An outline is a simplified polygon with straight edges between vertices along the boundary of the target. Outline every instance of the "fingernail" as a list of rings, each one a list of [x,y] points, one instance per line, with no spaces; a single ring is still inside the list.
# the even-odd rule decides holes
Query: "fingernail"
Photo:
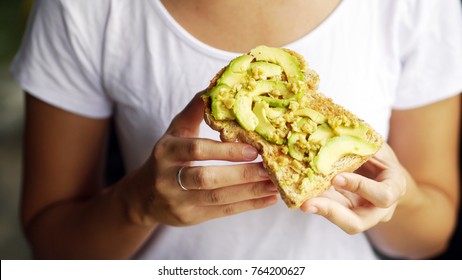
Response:
[[[248,160],[252,160],[256,158],[258,154],[258,153],[256,149],[252,147],[247,146],[245,147],[244,147],[242,152],[244,159]]]
[[[346,178],[344,177],[345,176],[340,175],[336,176],[333,180],[332,183],[334,186],[341,187],[346,186],[347,182]]]
[[[267,170],[263,167],[260,167],[258,170],[258,174],[260,177],[267,178],[269,177]]]

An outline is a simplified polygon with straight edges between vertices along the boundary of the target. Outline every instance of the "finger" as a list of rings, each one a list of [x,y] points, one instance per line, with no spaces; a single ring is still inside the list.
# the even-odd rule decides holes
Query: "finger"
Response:
[[[359,205],[358,201],[357,200],[357,195],[350,192],[340,190],[336,189],[332,187],[327,190],[320,195],[320,197],[330,198],[328,199],[334,200],[346,207],[350,209],[351,209]]]
[[[270,196],[277,195],[278,193],[277,189],[272,182],[268,180],[260,182],[244,184],[220,188],[211,190],[195,192],[190,192],[190,199],[192,199],[199,205],[206,206],[221,205],[225,205],[244,201],[253,200],[259,198]]]
[[[300,209],[307,213],[316,214],[324,217],[347,233],[352,235],[367,230],[376,224],[381,220],[380,213],[371,208],[368,212],[360,216],[340,203],[325,197],[318,197],[309,200],[302,205]]]
[[[203,221],[222,217],[229,216],[249,211],[254,210],[265,208],[273,205],[277,203],[278,199],[278,195],[271,195],[265,197],[233,203],[225,205],[213,206],[209,206],[201,207],[199,211]]]
[[[210,160],[223,160],[236,162],[249,161],[255,160],[258,155],[258,153],[256,149],[250,145],[236,142],[234,143],[220,142],[209,139],[172,137],[170,136],[162,140],[158,145],[157,150],[161,153],[160,157],[168,156],[178,162]]]
[[[392,163],[397,163],[398,161],[397,157],[392,148],[385,142],[384,142],[382,146],[372,159],[375,159],[386,166],[388,166]]]
[[[380,182],[352,173],[343,173],[338,175],[333,179],[332,183],[335,188],[352,192],[362,197],[370,202],[375,206],[383,208],[389,207],[397,201],[402,196],[400,187],[395,185],[388,179]]]
[[[199,126],[203,119],[204,115],[204,103],[201,97],[204,91],[200,91],[202,92],[197,93],[187,106],[175,117],[167,131],[169,133],[173,135],[187,137],[194,137],[198,135],[199,131]]]
[[[181,181],[186,188],[191,189],[215,189],[227,186],[237,185],[254,182],[264,181],[268,180],[269,176],[262,163],[250,163],[248,164],[243,164],[219,166],[200,166],[183,168],[182,172]]]

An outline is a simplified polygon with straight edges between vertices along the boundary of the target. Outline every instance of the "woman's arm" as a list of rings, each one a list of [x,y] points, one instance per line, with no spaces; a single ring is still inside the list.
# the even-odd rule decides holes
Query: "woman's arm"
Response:
[[[388,222],[380,224],[368,231],[369,236],[373,243],[383,252],[393,257],[426,258],[441,252],[446,248],[455,227],[457,211],[459,203],[459,180],[458,157],[460,109],[460,97],[458,96],[414,110],[394,111],[391,120],[391,127],[389,141],[401,164],[407,180],[407,191],[404,197],[399,202],[392,219]]]
[[[107,135],[108,119],[97,120],[81,117],[53,107],[27,94],[26,101],[26,115],[22,209],[22,222],[36,258],[70,259],[77,258],[128,258],[138,249],[150,233],[154,227],[145,227],[133,224],[126,217],[119,193],[123,190],[127,180],[122,180],[113,187],[104,190],[102,172],[105,144]]]
[[[321,215],[350,234],[367,231],[371,241],[379,250],[393,257],[408,258],[426,258],[441,252],[446,247],[455,225],[458,202],[459,185],[458,162],[458,146],[460,103],[459,96],[417,109],[393,112],[389,142],[372,159],[367,162],[355,173],[341,173],[332,180],[333,187],[318,197],[309,200],[302,205],[301,210]]]
[[[270,206],[277,201],[277,191],[260,163],[253,163],[224,166],[189,167],[190,163],[202,160],[253,161],[257,155],[257,151],[249,145],[240,143],[226,143],[196,138],[199,125],[203,118],[203,104],[199,93],[188,106],[175,118],[167,132],[156,144],[150,157],[141,167],[130,172],[116,184],[108,188],[103,188],[102,171],[108,120],[95,120],[82,117],[58,109],[28,95],[26,105],[26,115],[24,186],[22,206],[22,221],[36,258],[69,259],[125,259],[133,256],[159,223],[182,226],[200,223],[207,220]],[[186,166],[182,175],[182,181],[192,191],[183,191],[177,183],[176,173],[181,166]]]

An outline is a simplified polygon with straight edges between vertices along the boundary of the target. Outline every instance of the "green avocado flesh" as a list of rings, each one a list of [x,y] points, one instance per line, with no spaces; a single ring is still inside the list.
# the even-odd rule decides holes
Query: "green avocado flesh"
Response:
[[[218,120],[234,120],[235,117],[231,109],[227,108],[224,103],[225,98],[234,98],[231,95],[230,87],[225,84],[219,84],[212,89],[209,94],[211,98],[211,108],[213,117]]]
[[[337,161],[346,155],[353,154],[362,156],[376,153],[377,147],[366,140],[370,132],[370,128],[360,123],[346,125],[336,122],[328,122],[330,111],[320,112],[310,107],[307,96],[312,89],[308,87],[304,62],[290,52],[283,49],[264,46],[258,46],[247,54],[241,55],[230,62],[216,82],[215,86],[206,93],[211,102],[211,114],[217,121],[237,121],[241,127],[247,131],[253,131],[263,137],[267,141],[282,146],[281,151],[304,165],[306,172],[321,174],[326,174]],[[333,128],[330,123],[337,124]]]
[[[306,140],[306,135],[305,135],[301,133],[293,133],[289,136],[288,141],[289,155],[300,161],[302,161],[304,158],[304,154],[301,150],[297,148],[297,142]]]
[[[254,106],[253,111],[258,120],[258,124],[255,129],[255,131],[264,137],[268,141],[278,144],[283,144],[284,139],[278,135],[275,128],[268,119],[267,115],[270,111],[267,103],[260,101],[261,102],[256,102]]]
[[[282,74],[283,70],[279,65],[267,62],[259,61],[261,62],[255,62],[250,64],[252,74],[264,77],[271,77],[278,76]]]
[[[282,49],[278,48],[273,48],[265,46],[259,46],[249,52],[254,56],[257,61],[264,61],[280,65],[286,74],[287,78],[290,83],[294,83],[298,81],[304,81],[305,79],[304,75],[300,68],[300,65],[296,58],[289,53]]]
[[[318,144],[324,145],[326,141],[334,136],[334,134],[332,130],[328,124],[326,123],[317,127],[317,130],[309,136],[308,140],[311,142],[316,143],[320,143]]]
[[[340,159],[346,155],[350,155],[350,154],[362,156],[367,156],[372,154],[377,151],[377,146],[362,139],[354,136],[345,135],[343,136],[337,136],[332,138],[327,141],[325,145],[321,147],[313,162],[317,171],[319,171],[321,174],[328,175],[331,170],[332,166]]]
[[[257,126],[259,122],[257,116],[253,113],[252,108],[253,99],[248,90],[242,89],[237,92],[235,99],[235,102],[233,108],[236,118],[238,122],[245,130],[250,131],[254,131]]]
[[[217,81],[217,84],[225,84],[231,87],[241,82],[247,75],[247,71],[249,70],[251,62],[254,58],[249,55],[243,55],[231,61],[229,65],[225,70],[221,76]]]
[[[295,115],[299,116],[303,116],[308,117],[318,124],[322,124],[326,122],[327,120],[327,118],[325,116],[318,112],[312,109],[308,108],[303,108],[294,112]]]

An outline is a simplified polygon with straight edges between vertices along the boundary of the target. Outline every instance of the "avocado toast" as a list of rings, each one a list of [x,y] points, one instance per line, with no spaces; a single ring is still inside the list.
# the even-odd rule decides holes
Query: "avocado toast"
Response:
[[[283,199],[289,208],[298,208],[305,200],[319,195],[330,187],[332,178],[339,173],[354,171],[375,154],[383,143],[383,139],[372,127],[344,108],[336,104],[332,100],[317,92],[320,76],[308,67],[302,56],[288,49],[259,46],[249,52],[234,59],[213,78],[203,98],[206,105],[205,122],[220,133],[221,140],[232,142],[238,140],[252,145],[257,148],[262,157],[264,165],[278,189]]]

